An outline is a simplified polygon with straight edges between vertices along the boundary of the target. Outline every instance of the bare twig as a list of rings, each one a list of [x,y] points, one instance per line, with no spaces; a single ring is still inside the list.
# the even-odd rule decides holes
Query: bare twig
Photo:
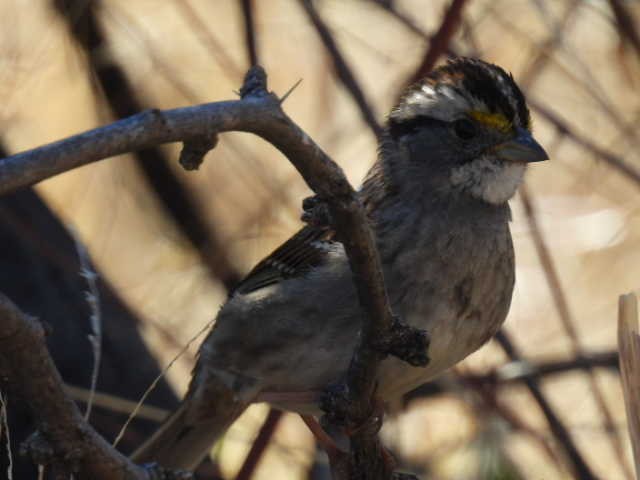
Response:
[[[208,272],[215,281],[221,281],[228,290],[240,281],[223,245],[219,240],[197,206],[192,193],[174,174],[170,167],[168,157],[154,145],[135,151],[136,162],[151,190],[155,193],[160,205],[199,254]],[[99,92],[103,94],[109,108],[115,117],[122,118],[140,112],[144,108],[124,69],[116,62],[115,57],[105,57],[104,52],[110,47],[99,20],[101,4],[97,2],[86,2],[82,0],[53,0],[54,4],[69,28],[78,45],[86,54],[89,69],[95,72],[94,80],[100,85]]]
[[[173,5],[188,23],[190,27],[188,31],[193,33],[207,50],[215,61],[220,65],[220,69],[222,73],[237,79],[241,78],[243,71],[239,64],[228,54],[224,43],[220,42],[215,36],[213,31],[209,27],[207,23],[202,19],[194,9],[189,0],[174,0]]]
[[[256,438],[253,443],[251,448],[243,464],[234,480],[250,480],[272,437],[284,413],[280,410],[270,409],[266,418]]]
[[[296,125],[281,111],[279,98],[266,91],[266,75],[260,67],[250,69],[241,92],[241,100],[224,102],[165,111],[152,110],[52,144],[0,160],[0,193],[24,186],[75,167],[121,153],[173,141],[182,141],[232,130],[252,132],[266,139],[287,156],[313,190],[328,203],[335,228],[346,249],[354,277],[359,300],[368,320],[363,326],[361,340],[348,374],[350,420],[358,424],[370,415],[372,406],[371,401],[377,364],[386,354],[375,345],[393,344],[394,335],[399,330],[391,313],[380,267],[380,262],[371,230],[355,193],[339,167]],[[359,461],[371,460],[379,449],[367,450],[366,445],[371,445],[372,438],[362,433],[354,437],[354,445],[361,445]],[[425,338],[421,332],[415,334],[423,340],[419,346],[426,352]],[[374,467],[380,464],[372,461]]]
[[[337,77],[353,98],[359,109],[366,124],[376,137],[380,138],[382,134],[382,130],[370,105],[342,54],[329,29],[316,10],[311,0],[299,0],[302,6],[328,52],[332,60]]]
[[[535,100],[529,99],[528,103],[539,115],[554,126],[558,130],[572,141],[591,153],[635,183],[640,187],[640,171],[636,168],[626,162],[620,157],[598,146],[588,139],[578,134],[562,119],[554,112],[545,106]]]
[[[598,368],[618,370],[618,351],[607,351],[598,353],[584,354],[564,360],[550,360],[539,362],[533,362],[523,359],[512,361],[484,374],[465,373],[456,376],[469,385],[492,385],[498,387],[508,386],[520,382],[531,380],[539,380],[545,377],[574,372],[578,370],[586,370]],[[437,382],[423,385],[404,395],[404,403],[408,402],[415,398],[421,398],[441,393],[445,391]]]
[[[637,56],[640,57],[640,36],[637,31],[631,13],[625,4],[619,0],[609,0],[609,4],[618,25],[618,31],[622,39],[626,39],[631,44],[635,51]]]
[[[561,324],[571,343],[572,352],[575,357],[582,355],[583,349],[575,327],[575,321],[572,314],[552,256],[542,232],[538,224],[537,217],[534,205],[526,185],[521,185],[520,196],[523,204],[534,245],[545,275],[554,304],[560,319]],[[626,460],[622,443],[615,430],[613,416],[604,398],[603,393],[594,376],[594,371],[590,369],[586,371],[590,388],[596,403],[602,415],[606,432],[610,432],[609,437],[614,454],[617,458],[619,463],[627,478],[632,476]]]
[[[440,56],[448,50],[450,41],[460,25],[463,10],[467,0],[452,0],[443,17],[443,19],[437,31],[431,38],[429,47],[420,65],[415,71],[409,83],[417,81],[426,75],[432,70]]]
[[[11,440],[8,422],[7,402],[2,392],[0,392],[0,440],[3,432],[6,439],[6,447],[8,459],[7,474],[8,480],[13,480],[13,457],[11,445]]]
[[[148,396],[173,365],[189,348],[200,336],[210,329],[214,321],[213,319],[204,325],[184,346],[158,375],[145,391],[126,420],[113,442],[113,446],[116,447],[124,435],[129,425],[137,415],[140,410],[143,406]]]
[[[640,477],[640,342],[637,300],[636,296],[632,294],[620,296],[619,303],[618,334],[618,341],[620,352],[620,360],[621,378],[625,401],[629,431],[635,463],[636,475]]]
[[[114,449],[87,424],[76,405],[64,392],[62,381],[47,350],[42,327],[36,319],[26,316],[4,295],[0,294],[0,369],[7,380],[10,389],[16,397],[25,399],[41,432],[50,443],[57,458],[64,462],[69,472],[81,472],[89,478],[100,480],[121,480],[148,479],[145,470],[135,465]]]
[[[102,324],[99,291],[97,284],[97,275],[91,265],[86,249],[78,237],[76,232],[71,229],[69,230],[75,242],[77,252],[81,268],[80,275],[86,280],[89,290],[85,292],[85,297],[90,309],[90,324],[92,333],[87,336],[92,348],[94,363],[92,369],[90,387],[90,394],[86,404],[85,421],[89,420],[97,383],[100,367],[102,352]]]
[[[581,0],[571,0],[569,4],[565,7],[560,19],[553,25],[553,33],[547,40],[538,47],[532,59],[527,63],[526,70],[518,77],[518,83],[523,90],[529,89],[540,75],[545,71],[545,66],[552,57],[552,53],[555,49],[564,39],[564,34],[570,23],[575,17],[581,4]]]
[[[257,46],[257,40],[254,15],[255,11],[255,6],[253,0],[241,0],[241,6],[244,23],[245,42],[249,64],[249,66],[257,65],[259,62]]]
[[[382,0],[369,0],[374,4],[386,11],[389,15],[397,20],[409,30],[413,33],[421,38],[425,41],[430,42],[432,37],[432,35],[427,32],[414,21],[411,17],[400,11],[396,8],[396,4],[393,2]]]
[[[599,478],[592,471],[577,448],[567,429],[553,409],[543,393],[536,378],[529,378],[525,380],[525,384],[544,415],[552,432],[564,450],[570,463],[575,476],[581,480],[591,480]],[[519,361],[522,357],[505,332],[502,329],[496,336],[496,340],[504,352],[511,361]]]
[[[113,412],[124,414],[130,414],[138,407],[137,418],[147,420],[158,423],[165,419],[170,412],[166,409],[149,405],[145,405],[139,406],[139,402],[132,401],[122,397],[98,391],[92,392],[85,388],[72,385],[66,383],[64,387],[68,395],[77,402],[87,403],[91,397],[94,406]]]
[[[538,70],[530,70],[535,77],[544,70],[543,65],[550,62],[572,84],[582,89],[589,98],[593,100],[602,111],[613,123],[618,130],[623,133],[636,144],[638,143],[638,135],[634,124],[624,119],[612,103],[609,90],[602,85],[599,79],[592,71],[592,66],[580,58],[580,54],[570,42],[566,42],[564,36],[555,36],[556,42],[539,44],[525,32],[508,19],[503,17],[499,9],[494,8],[494,4],[488,4],[492,15],[492,19],[496,21],[506,30],[531,44],[544,59]],[[551,23],[551,27],[556,31],[566,34],[567,22],[571,20],[572,12],[566,9],[563,17]],[[554,51],[558,47],[566,53],[571,55],[573,65],[567,66],[553,55]],[[526,73],[518,81],[523,87],[527,85]],[[583,2],[579,6],[589,6]],[[567,8],[572,8],[570,3]]]
[[[558,452],[554,451],[550,443],[549,439],[526,424],[517,413],[504,402],[500,401],[495,388],[488,388],[491,386],[486,384],[479,387],[475,384],[467,381],[465,377],[461,375],[460,379],[477,394],[483,403],[483,407],[494,412],[507,422],[513,428],[526,434],[538,443],[549,459],[556,465],[560,467],[562,463],[559,458]]]

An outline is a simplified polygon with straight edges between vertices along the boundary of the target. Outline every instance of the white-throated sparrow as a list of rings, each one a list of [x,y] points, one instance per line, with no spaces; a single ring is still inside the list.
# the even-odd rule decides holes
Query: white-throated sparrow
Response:
[[[458,58],[433,71],[427,78],[408,89],[389,117],[378,157],[359,193],[374,229],[392,309],[406,322],[430,333],[429,364],[425,368],[413,367],[395,358],[384,359],[378,374],[378,395],[385,400],[397,397],[425,382],[469,355],[494,335],[507,316],[514,283],[514,256],[509,227],[510,211],[507,203],[519,186],[528,163],[547,159],[546,153],[532,137],[529,112],[524,97],[511,76],[501,68],[479,60]],[[318,397],[325,387],[340,380],[348,367],[363,319],[345,252],[329,227],[307,226],[257,265],[231,294],[202,346],[188,393],[181,406],[134,456],[137,461],[154,460],[169,468],[194,468],[217,438],[251,402],[266,401],[282,408],[303,413],[318,413]]]

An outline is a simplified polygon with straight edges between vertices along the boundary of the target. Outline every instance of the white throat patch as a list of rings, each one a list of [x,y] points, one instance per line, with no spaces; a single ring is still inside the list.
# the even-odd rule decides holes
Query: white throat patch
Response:
[[[521,183],[526,169],[526,164],[506,162],[488,156],[484,156],[461,166],[453,169],[451,175],[451,181],[454,186],[458,186],[467,191],[474,197],[496,205],[503,204],[513,196]]]

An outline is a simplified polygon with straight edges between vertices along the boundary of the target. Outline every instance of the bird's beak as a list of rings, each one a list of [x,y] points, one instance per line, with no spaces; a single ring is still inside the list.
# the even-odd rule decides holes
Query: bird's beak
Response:
[[[532,137],[531,133],[524,129],[518,127],[516,137],[512,139],[500,144],[493,149],[493,153],[504,161],[526,163],[543,161],[549,158],[546,152],[540,144]]]

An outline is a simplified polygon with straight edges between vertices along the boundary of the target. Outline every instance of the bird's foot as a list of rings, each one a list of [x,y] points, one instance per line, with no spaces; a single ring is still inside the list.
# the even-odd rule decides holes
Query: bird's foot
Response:
[[[399,317],[394,316],[394,320],[387,334],[375,343],[376,349],[385,354],[394,356],[416,367],[423,367],[427,366],[430,360],[428,356],[428,349],[430,342],[428,333],[424,330],[418,329],[404,323]]]
[[[320,420],[324,428],[329,425],[343,426],[346,425],[348,420],[349,402],[347,386],[343,383],[336,383],[328,386],[321,394],[319,399],[320,409],[325,413]]]
[[[320,446],[327,454],[330,460],[334,459],[337,461],[343,456],[347,454],[347,452],[341,449],[336,442],[313,416],[309,415],[301,415],[300,416],[314,436]]]
[[[303,212],[301,216],[301,220],[309,225],[324,228],[332,227],[332,217],[328,205],[325,200],[317,195],[305,198],[302,203]]]

